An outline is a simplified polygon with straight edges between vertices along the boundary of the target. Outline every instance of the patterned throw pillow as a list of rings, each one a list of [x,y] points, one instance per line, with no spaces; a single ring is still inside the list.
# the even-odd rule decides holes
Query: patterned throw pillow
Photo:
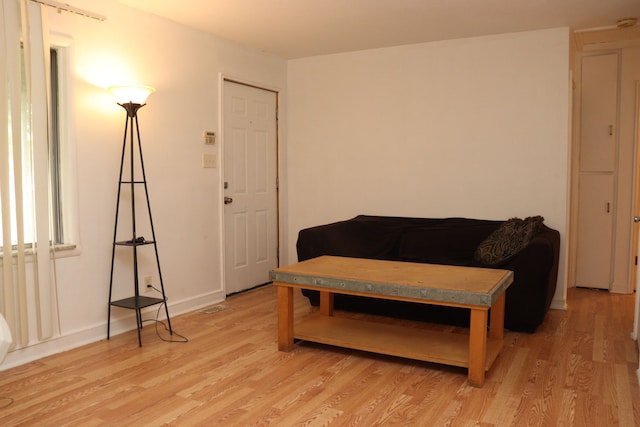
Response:
[[[497,229],[477,246],[474,256],[475,260],[486,265],[496,265],[501,263],[521,251],[529,244],[531,240],[539,231],[545,218],[539,216],[523,218],[512,218],[506,221]]]

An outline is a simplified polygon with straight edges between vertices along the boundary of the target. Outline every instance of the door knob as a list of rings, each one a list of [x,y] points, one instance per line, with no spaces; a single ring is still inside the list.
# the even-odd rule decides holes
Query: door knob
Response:
[[[225,196],[223,200],[224,200],[224,205],[229,204],[233,202],[233,199],[230,197]]]
[[[633,220],[637,223],[640,222],[640,216],[634,216]]]

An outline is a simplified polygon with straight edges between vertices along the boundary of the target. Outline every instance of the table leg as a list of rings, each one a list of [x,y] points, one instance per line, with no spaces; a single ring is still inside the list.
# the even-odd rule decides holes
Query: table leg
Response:
[[[320,291],[320,314],[328,316],[333,316],[333,310],[334,294],[330,292],[324,291]]]
[[[472,386],[480,387],[484,384],[487,352],[487,331],[488,309],[484,308],[473,308],[471,312],[470,334],[469,339],[468,381]]]
[[[504,339],[504,319],[505,303],[506,293],[503,293],[496,301],[490,310],[490,314],[489,335],[491,338]]]
[[[292,349],[294,345],[293,316],[293,287],[281,286],[277,286],[278,308],[278,349],[281,351],[288,351]]]

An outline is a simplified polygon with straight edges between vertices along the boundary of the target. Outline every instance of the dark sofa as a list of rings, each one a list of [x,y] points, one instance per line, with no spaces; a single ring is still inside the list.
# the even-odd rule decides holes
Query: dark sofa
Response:
[[[477,259],[476,250],[480,244],[502,226],[505,221],[495,221],[460,218],[445,218],[441,219],[370,216],[361,215],[352,219],[304,229],[299,232],[297,243],[298,260],[302,261],[323,255],[328,255],[427,263],[507,269],[514,272],[514,281],[507,291],[505,311],[505,328],[516,331],[533,332],[542,322],[554,296],[557,281],[560,237],[558,232],[541,223],[526,246],[514,255],[496,264],[488,265]],[[469,310],[465,309],[342,295],[335,295],[334,305],[336,309],[346,310],[462,326],[469,326]],[[317,291],[303,290],[303,294],[308,297],[312,305],[319,305],[319,295]]]

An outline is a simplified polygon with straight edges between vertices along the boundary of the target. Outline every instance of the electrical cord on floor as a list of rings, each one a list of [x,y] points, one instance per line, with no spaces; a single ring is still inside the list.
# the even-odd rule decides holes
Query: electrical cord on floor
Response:
[[[0,406],[0,410],[2,410],[10,406],[14,403],[14,399],[10,397],[8,397],[0,396],[0,401],[5,401],[7,402],[1,405]]]
[[[188,338],[182,335],[177,332],[172,327],[172,331],[170,331],[168,326],[163,322],[159,320],[158,321],[160,313],[162,307],[166,305],[166,301],[163,301],[158,307],[156,314],[156,318],[152,319],[142,320],[143,323],[148,322],[154,322],[157,336],[162,340],[166,342],[186,343],[190,341]],[[167,332],[173,332],[173,334],[182,339],[173,340],[175,339],[167,339],[161,336],[158,330],[158,324],[161,324]],[[160,293],[162,293],[154,287],[152,288]]]

